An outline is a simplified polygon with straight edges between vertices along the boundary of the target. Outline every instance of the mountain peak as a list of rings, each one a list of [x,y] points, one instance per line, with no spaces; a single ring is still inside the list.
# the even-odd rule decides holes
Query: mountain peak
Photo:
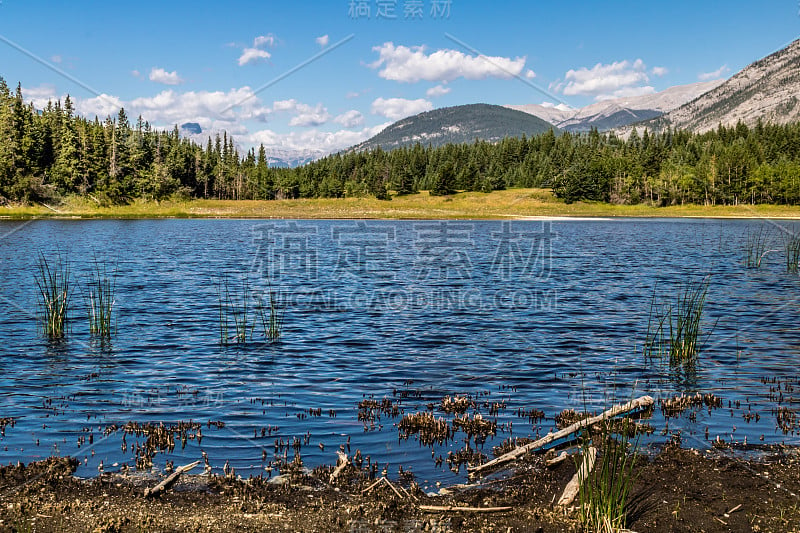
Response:
[[[677,128],[703,132],[716,128],[720,125],[731,126],[740,121],[748,125],[754,125],[760,120],[766,123],[783,124],[800,120],[800,38],[783,49],[753,63],[723,83],[708,92],[659,118],[645,125],[654,129]]]
[[[355,151],[371,150],[380,147],[385,150],[411,146],[417,143],[424,145],[439,146],[450,143],[455,144],[471,143],[478,139],[495,142],[507,137],[533,136],[555,128],[549,123],[533,115],[501,106],[486,104],[471,104],[437,109],[402,119],[389,126],[374,137],[352,148]]]
[[[563,104],[556,106],[544,104],[512,105],[507,107],[535,115],[566,131],[587,131],[593,128],[607,130],[654,118],[679,107],[723,83],[724,79],[671,87],[661,92],[645,95],[605,100],[577,109],[571,108]]]

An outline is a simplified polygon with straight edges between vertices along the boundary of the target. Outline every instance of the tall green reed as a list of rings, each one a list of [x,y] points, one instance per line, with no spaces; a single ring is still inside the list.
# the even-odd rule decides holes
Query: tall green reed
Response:
[[[108,340],[116,331],[113,317],[115,304],[116,282],[116,271],[109,273],[107,265],[95,259],[93,268],[88,278],[86,296],[88,311],[89,330],[91,334],[104,340]]]
[[[651,301],[647,331],[644,347],[645,356],[652,358],[668,357],[671,365],[694,365],[708,335],[704,339],[701,328],[710,279],[707,277],[701,281],[689,283],[679,291],[674,303],[658,301],[655,287]]]
[[[745,264],[746,268],[751,268],[756,269],[761,267],[762,261],[768,251],[767,247],[769,240],[769,231],[762,226],[756,231],[748,229],[745,246],[746,257],[745,258]]]
[[[283,316],[278,296],[269,283],[265,301],[265,297],[254,290],[246,277],[242,280],[239,289],[232,285],[227,276],[222,276],[218,284],[220,344],[225,345],[232,343],[245,343],[253,340],[255,328],[260,323],[265,338],[271,342],[276,342],[281,338],[283,323]]]
[[[271,342],[275,342],[279,340],[282,334],[283,318],[282,310],[279,304],[277,295],[272,289],[270,284],[267,292],[268,302],[268,307],[263,305],[259,305],[259,314],[265,337]]]
[[[631,489],[638,476],[635,467],[636,456],[639,444],[638,437],[632,442],[626,431],[614,435],[610,422],[601,423],[599,431],[595,431],[593,441],[588,431],[583,434],[582,449],[584,458],[589,452],[589,447],[593,444],[599,448],[600,458],[593,471],[581,485],[579,491],[580,515],[586,530],[598,533],[611,533],[626,528],[629,509],[629,497]]]
[[[59,255],[53,261],[49,261],[45,255],[40,251],[35,276],[35,282],[38,290],[39,310],[39,320],[42,333],[52,339],[64,338],[67,329],[69,304],[72,293],[70,266],[69,262],[66,258]]]
[[[251,311],[250,307],[251,291],[249,282],[246,278],[241,281],[241,288],[232,287],[228,277],[223,275],[218,284],[219,307],[220,343],[226,345],[232,343],[246,343],[251,338],[255,323],[251,321]]]
[[[786,268],[788,273],[798,273],[800,264],[800,235],[793,232],[785,237],[784,242],[786,261]]]

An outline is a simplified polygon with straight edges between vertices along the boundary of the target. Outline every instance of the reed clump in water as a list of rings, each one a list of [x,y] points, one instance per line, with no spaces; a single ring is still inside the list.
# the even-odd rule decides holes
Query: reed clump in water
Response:
[[[252,341],[256,327],[260,323],[262,327],[264,336],[269,342],[277,342],[281,337],[283,322],[282,310],[276,292],[269,287],[266,305],[263,297],[253,290],[248,279],[244,277],[238,289],[232,284],[227,276],[223,276],[218,284],[220,344],[225,345],[233,343],[244,343]]]
[[[787,235],[784,241],[786,260],[786,268],[788,273],[798,273],[800,264],[800,236],[793,232],[792,234]]]
[[[745,264],[746,268],[751,268],[756,269],[760,268],[764,257],[768,253],[767,246],[769,239],[769,232],[761,226],[757,231],[749,230],[746,237],[745,250],[746,251]]]
[[[250,302],[251,290],[247,279],[242,280],[241,290],[233,289],[227,276],[223,276],[218,285],[219,309],[220,343],[226,345],[232,343],[246,343],[251,337],[256,322],[251,323]]]
[[[260,319],[265,337],[271,342],[275,342],[279,340],[282,334],[283,318],[282,310],[276,292],[272,290],[271,283],[268,289],[268,306],[261,305],[258,307]]]
[[[65,336],[68,323],[68,313],[69,303],[72,293],[70,266],[67,259],[58,255],[54,261],[48,261],[44,254],[40,252],[35,277],[39,300],[39,320],[43,334],[52,339],[59,339]]]
[[[116,280],[116,271],[109,273],[107,265],[95,260],[94,267],[89,277],[86,295],[88,310],[89,330],[91,334],[105,340],[110,339],[115,330],[115,326],[113,316],[115,304]]]
[[[671,365],[683,365],[694,366],[704,341],[701,326],[710,279],[706,278],[701,281],[687,284],[678,294],[675,302],[657,302],[655,289],[652,297],[644,350],[646,356],[664,358],[668,357]]]

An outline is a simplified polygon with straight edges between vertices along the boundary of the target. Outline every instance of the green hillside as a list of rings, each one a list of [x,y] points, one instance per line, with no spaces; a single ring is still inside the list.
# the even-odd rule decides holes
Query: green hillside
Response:
[[[355,151],[371,150],[380,147],[385,150],[412,146],[417,143],[437,147],[449,144],[471,143],[478,139],[493,142],[509,137],[533,136],[556,128],[549,123],[533,115],[500,106],[485,104],[473,104],[438,109],[403,119],[393,124],[374,137],[352,148]]]

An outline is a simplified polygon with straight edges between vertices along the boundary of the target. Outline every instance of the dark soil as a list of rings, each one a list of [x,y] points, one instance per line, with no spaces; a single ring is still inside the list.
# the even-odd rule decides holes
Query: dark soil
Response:
[[[272,480],[258,479],[244,480],[208,475],[186,475],[161,498],[145,499],[144,488],[153,486],[161,479],[151,474],[106,474],[86,481],[73,477],[75,461],[65,458],[52,458],[41,462],[0,468],[0,530],[7,531],[214,531],[581,531],[577,510],[560,510],[553,506],[576,467],[570,459],[549,470],[541,457],[532,457],[515,464],[516,471],[486,478],[479,486],[457,486],[441,490],[437,496],[427,496],[409,479],[394,482],[402,499],[384,482],[363,493],[373,482],[363,471],[348,469],[332,484],[327,483],[332,468],[318,469],[309,475],[300,469]],[[797,449],[772,447],[748,452],[748,460],[734,458],[730,450],[695,451],[669,446],[650,459],[642,458],[636,469],[638,476],[631,495],[628,527],[636,532],[690,531],[695,532],[752,531],[773,532],[800,531],[800,455]],[[512,506],[512,511],[488,513],[420,511],[419,505],[489,507]]]

